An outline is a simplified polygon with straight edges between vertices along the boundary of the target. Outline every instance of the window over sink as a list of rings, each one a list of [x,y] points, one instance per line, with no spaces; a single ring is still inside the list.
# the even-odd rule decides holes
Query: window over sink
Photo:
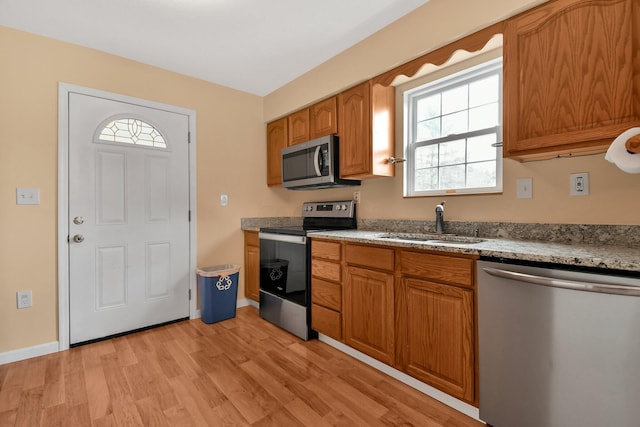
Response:
[[[404,150],[407,161],[405,169],[404,197],[458,194],[494,193],[502,191],[502,58],[498,57],[478,64],[468,65],[458,64],[458,70],[447,72],[447,67],[432,75],[430,82],[403,91]]]

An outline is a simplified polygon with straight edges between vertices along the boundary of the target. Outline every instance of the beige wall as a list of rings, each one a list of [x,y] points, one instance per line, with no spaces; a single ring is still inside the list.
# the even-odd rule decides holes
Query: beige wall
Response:
[[[0,27],[0,228],[0,353],[57,340],[57,103],[58,81],[190,108],[197,111],[197,212],[198,264],[243,263],[241,217],[299,215],[300,203],[305,200],[328,200],[352,197],[353,189],[294,192],[265,186],[265,121],[279,117],[483,27],[540,2],[536,0],[490,0],[479,2],[460,0],[432,0],[423,7],[263,99],[251,95],[84,48]],[[506,160],[503,195],[447,197],[447,220],[640,224],[640,175],[626,175],[602,159],[603,155],[520,164]],[[440,198],[402,199],[401,168],[396,178],[369,180],[359,188],[363,197],[358,216],[365,218],[399,218],[432,220],[434,207]],[[591,172],[591,196],[568,197],[568,175],[572,172]],[[40,206],[15,206],[15,187],[39,187],[41,192]],[[515,199],[515,179],[521,177],[533,177],[533,200]],[[28,289],[33,290],[33,308],[17,310],[15,292]],[[218,202],[220,193],[229,194],[229,206],[222,208]],[[243,276],[241,272],[239,295],[243,296]]]
[[[530,222],[547,223],[640,224],[640,175],[625,174],[604,159],[603,155],[523,163],[504,160],[504,190],[502,194],[490,195],[402,198],[402,166],[398,166],[396,177],[370,180],[365,182],[361,188],[362,203],[359,209],[359,216],[365,218],[396,218],[433,220],[435,205],[443,199],[447,201],[445,218],[449,220]],[[430,0],[427,4],[296,80],[265,97],[265,119],[269,121],[335,93],[454,40],[542,2],[538,0],[491,0],[483,1],[451,0]],[[590,172],[590,196],[569,197],[569,173]],[[533,178],[533,199],[517,199],[515,187],[517,178]],[[398,129],[396,140],[397,156],[402,157],[402,129]],[[353,190],[335,190],[330,197],[351,197]]]
[[[265,133],[262,98],[70,44],[0,27],[0,193],[0,352],[57,341],[57,160],[58,81],[195,109],[197,113],[197,209],[198,265],[244,262],[240,216],[278,215],[277,204],[269,201],[277,191],[268,190],[265,184]],[[16,187],[40,187],[41,204],[36,206],[16,206]],[[33,308],[16,310],[16,290],[33,290]],[[230,196],[229,206],[223,208],[218,204],[219,195],[224,192]],[[285,200],[288,195],[281,189]]]

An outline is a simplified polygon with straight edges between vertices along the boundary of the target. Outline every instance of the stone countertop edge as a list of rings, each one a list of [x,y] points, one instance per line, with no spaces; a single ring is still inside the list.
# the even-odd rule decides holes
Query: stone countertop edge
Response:
[[[479,228],[479,237],[487,241],[472,244],[421,242],[380,238],[381,235],[391,232],[418,233],[433,233],[433,222],[418,220],[394,220],[358,219],[358,230],[315,232],[311,236],[331,239],[390,246],[432,250],[448,253],[454,253],[528,261],[626,271],[640,272],[640,226],[632,225],[531,224],[521,223],[446,222],[445,232],[470,236]],[[258,217],[260,218],[241,218],[241,230],[246,231],[259,231],[260,227],[302,225],[302,217]]]
[[[498,238],[487,238],[483,237],[484,241],[479,243],[467,244],[455,242],[446,243],[427,241],[421,242],[382,238],[388,232],[357,230],[330,231],[314,232],[308,235],[312,238],[321,238],[396,247],[401,247],[480,256],[487,257],[496,257],[514,260],[530,261],[575,266],[627,271],[640,272],[640,249],[620,246],[598,246],[591,244],[572,244],[514,240]]]

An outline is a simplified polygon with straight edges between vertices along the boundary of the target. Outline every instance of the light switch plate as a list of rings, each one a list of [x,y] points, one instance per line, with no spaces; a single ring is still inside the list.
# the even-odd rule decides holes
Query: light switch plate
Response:
[[[228,195],[226,194],[221,194],[220,197],[220,205],[223,206],[223,207],[228,205]]]
[[[40,205],[40,197],[39,188],[16,188],[16,204],[21,205]]]
[[[517,199],[532,199],[532,178],[522,178],[517,180]]]

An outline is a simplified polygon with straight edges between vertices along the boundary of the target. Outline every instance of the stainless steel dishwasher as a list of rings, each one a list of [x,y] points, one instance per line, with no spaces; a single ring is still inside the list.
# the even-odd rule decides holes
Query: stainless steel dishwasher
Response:
[[[480,419],[495,427],[582,427],[597,426],[636,427],[640,425],[640,278],[605,274],[562,270],[553,266],[528,266],[482,260],[477,263],[480,402]]]

